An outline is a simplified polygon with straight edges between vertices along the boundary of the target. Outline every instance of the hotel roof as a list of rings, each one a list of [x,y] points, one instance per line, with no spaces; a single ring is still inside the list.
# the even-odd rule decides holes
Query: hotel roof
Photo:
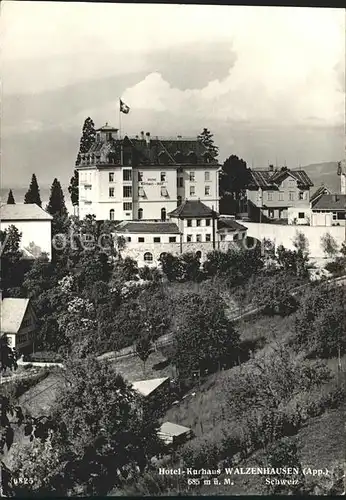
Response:
[[[17,204],[4,204],[0,206],[0,221],[9,221],[32,220],[51,220],[52,216],[47,212],[35,204],[15,203]]]
[[[124,221],[115,227],[118,232],[128,233],[143,234],[150,234],[154,233],[163,234],[180,234],[179,228],[175,223],[169,222],[162,222],[140,221]]]

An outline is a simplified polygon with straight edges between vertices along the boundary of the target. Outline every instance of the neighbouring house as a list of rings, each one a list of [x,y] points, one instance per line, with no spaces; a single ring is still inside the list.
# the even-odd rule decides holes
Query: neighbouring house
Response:
[[[327,186],[322,185],[311,195],[310,200],[311,208],[313,208],[318,201],[322,196],[327,194],[331,196],[332,192]]]
[[[346,194],[323,194],[314,204],[312,208],[312,226],[345,226],[346,222]]]
[[[151,136],[149,132],[133,137],[127,136],[120,138],[117,129],[107,124],[96,131],[96,141],[87,152],[80,155],[80,163],[76,168],[79,174],[79,210],[80,218],[94,214],[97,220],[116,220],[114,221],[152,219],[165,221],[167,213],[173,210],[187,198],[198,200],[199,197],[205,204],[218,210],[219,196],[219,173],[221,165],[212,156],[206,147],[196,137],[188,138],[179,136],[173,137],[165,137]]]
[[[247,234],[247,228],[236,221],[233,216],[221,216],[199,200],[187,200],[169,214],[166,222],[144,220],[142,221],[123,221],[115,227],[116,235],[124,237],[126,242],[125,248],[121,252],[122,256],[136,259],[140,268],[146,265],[155,267],[159,265],[161,256],[166,253],[177,255],[185,253],[195,253],[203,263],[206,259],[208,253],[214,250],[227,251],[231,246],[244,240]]]
[[[164,422],[161,426],[158,432],[158,437],[163,440],[165,444],[175,446],[183,444],[188,440],[192,438],[193,434],[191,429],[174,423],[168,422]]]
[[[138,381],[132,382],[133,389],[143,397],[143,411],[157,417],[161,415],[166,410],[167,410],[170,404],[170,398],[171,390],[169,377],[162,378],[158,378]]]
[[[251,179],[247,191],[248,214],[251,220],[265,222],[275,221],[284,222],[291,224],[309,224],[311,215],[310,200],[310,188],[313,187],[313,183],[304,170],[291,170],[286,167],[276,170],[272,164],[268,170],[250,170]]]
[[[34,347],[36,324],[37,319],[33,308],[30,299],[26,298],[3,298],[1,301],[1,323],[0,327],[1,335],[6,335],[9,340],[9,346],[16,349],[20,354],[28,354],[33,352]]]
[[[36,204],[31,204],[17,203],[15,204],[5,204],[0,206],[0,230],[5,231],[11,225],[15,226],[22,235],[20,245],[21,250],[26,258],[38,258],[42,253],[46,254],[51,261],[52,247],[52,236],[51,232],[52,216]]]

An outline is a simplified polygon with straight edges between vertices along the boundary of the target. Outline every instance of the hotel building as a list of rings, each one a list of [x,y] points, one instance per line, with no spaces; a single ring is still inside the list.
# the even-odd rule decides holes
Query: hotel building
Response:
[[[80,155],[81,161],[76,168],[79,173],[79,215],[81,219],[88,215],[95,215],[97,220],[113,220],[117,221],[146,220],[166,221],[169,214],[186,200],[198,200],[211,209],[218,211],[219,205],[218,177],[220,165],[211,155],[206,147],[195,138],[167,138],[151,137],[149,133],[142,132],[140,136],[119,138],[117,129],[107,124],[96,131],[96,140],[88,152]]]

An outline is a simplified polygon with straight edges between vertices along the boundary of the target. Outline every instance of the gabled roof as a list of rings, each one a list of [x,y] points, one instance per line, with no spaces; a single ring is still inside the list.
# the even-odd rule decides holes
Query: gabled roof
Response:
[[[19,330],[23,320],[29,304],[30,299],[26,298],[4,298],[1,302],[1,323],[0,328],[2,333],[16,334]]]
[[[137,381],[132,383],[133,389],[138,392],[143,396],[148,396],[169,379],[169,377],[164,377],[166,378],[147,379],[149,380]]]
[[[15,203],[17,204],[4,204],[0,206],[0,221],[11,221],[34,220],[51,220],[52,216],[47,212],[35,204]]]
[[[213,216],[213,211],[207,206],[198,200],[187,200],[167,215],[171,217],[176,218],[204,218]],[[218,213],[214,212],[214,216],[216,217]]]
[[[217,226],[218,230],[223,229],[227,229],[233,231],[246,231],[247,229],[246,227],[234,220],[234,218],[228,217],[230,218],[224,217],[220,217],[217,222]]]
[[[179,228],[175,223],[169,222],[164,222],[136,221],[124,221],[115,227],[118,232],[134,233],[137,234],[149,234],[153,233],[164,234],[180,234]]]
[[[322,195],[313,207],[313,210],[342,210],[342,211],[346,210],[346,194],[325,194],[327,195]]]
[[[168,422],[164,422],[161,426],[159,430],[159,434],[163,435],[174,436],[178,436],[192,432],[191,431],[191,429],[174,423]]]
[[[311,195],[310,200],[310,201],[313,207],[314,205],[322,195],[327,194],[332,194],[332,193],[328,187],[322,185]]]
[[[295,179],[299,185],[306,187],[312,187],[313,183],[304,170],[290,170],[288,169],[272,171],[270,170],[250,170],[250,174],[252,181],[249,182],[251,186],[259,187],[265,189],[269,189],[277,187],[282,181],[285,178],[289,175]]]

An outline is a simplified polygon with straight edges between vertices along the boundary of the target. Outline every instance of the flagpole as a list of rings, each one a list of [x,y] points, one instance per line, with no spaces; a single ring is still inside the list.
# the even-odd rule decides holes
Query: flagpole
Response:
[[[121,108],[120,99],[119,101],[119,136],[121,140]]]

